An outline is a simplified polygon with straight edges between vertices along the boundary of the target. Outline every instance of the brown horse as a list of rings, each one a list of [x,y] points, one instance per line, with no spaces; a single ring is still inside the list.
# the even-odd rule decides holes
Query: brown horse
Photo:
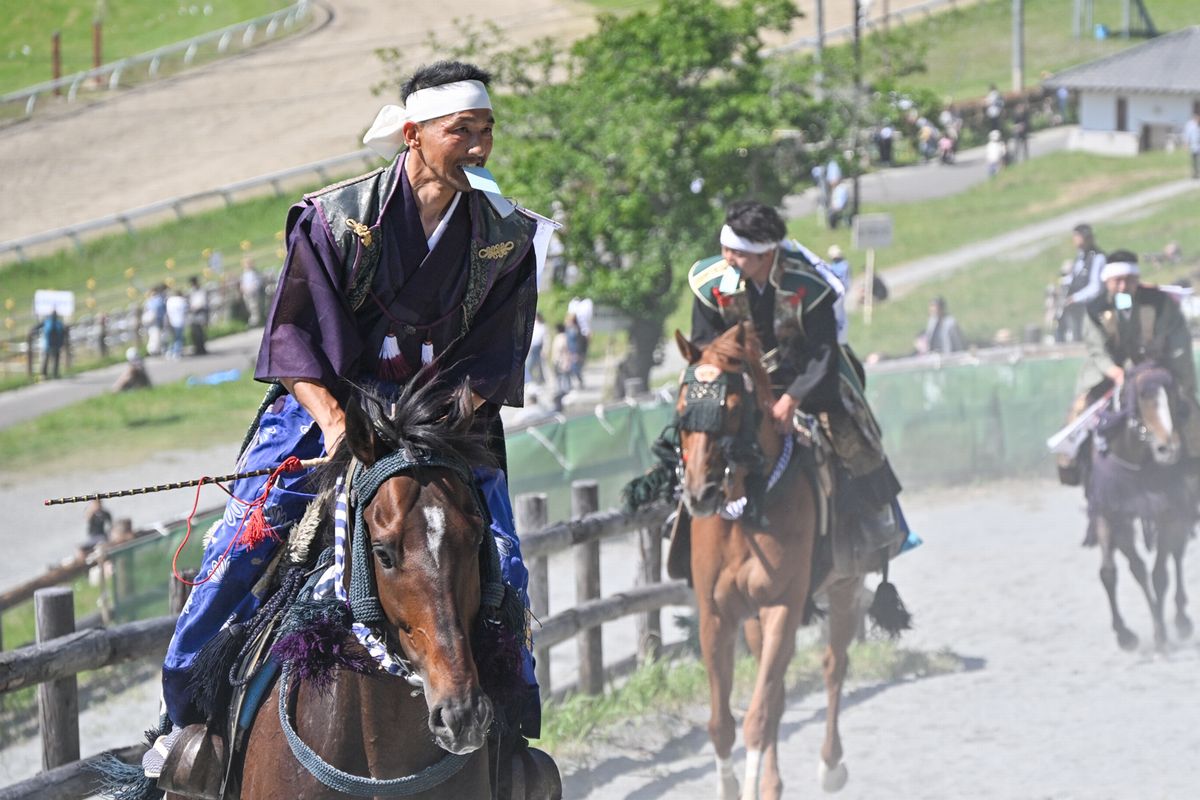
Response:
[[[325,764],[350,775],[379,780],[413,778],[437,784],[404,796],[415,798],[491,798],[487,735],[494,708],[480,684],[470,636],[481,606],[481,547],[491,535],[465,464],[487,462],[482,442],[469,434],[472,412],[469,390],[461,389],[451,398],[419,392],[406,397],[385,416],[378,409],[371,420],[352,403],[347,413],[346,446],[339,449],[343,471],[351,454],[363,467],[355,476],[360,485],[371,468],[398,453],[439,453],[439,459],[407,466],[384,478],[363,511],[377,597],[383,612],[382,639],[411,666],[412,677],[338,669],[325,688],[292,679],[282,707],[278,680],[258,712],[246,744],[240,796],[249,800],[350,797],[314,776],[311,765],[302,765],[285,725]],[[398,794],[380,787],[378,797]],[[348,558],[347,585],[354,559]]]
[[[800,469],[787,469],[766,498],[765,512],[771,531],[756,530],[722,512],[730,500],[745,496],[746,469],[737,462],[738,442],[758,441],[767,473],[778,463],[785,441],[772,422],[770,410],[774,400],[768,375],[761,365],[761,346],[750,322],[730,328],[702,351],[677,332],[676,340],[689,365],[678,399],[683,470],[682,498],[691,516],[691,572],[698,606],[701,649],[709,677],[712,713],[708,729],[716,752],[720,800],[736,800],[739,790],[730,755],[735,738],[735,722],[729,706],[737,632],[744,619],[747,641],[760,666],[743,726],[746,760],[744,800],[775,800],[782,792],[777,749],[778,728],[785,703],[785,674],[809,597],[818,514],[816,498],[808,476]],[[838,725],[842,687],[848,664],[847,649],[857,629],[856,603],[863,583],[863,575],[833,576],[823,586],[829,601],[829,643],[823,662],[828,701],[825,738],[819,765],[819,778],[826,791],[841,789],[847,779]]]
[[[1169,561],[1175,560],[1175,625],[1180,638],[1189,638],[1194,627],[1186,612],[1187,599],[1182,566],[1185,548],[1196,520],[1196,500],[1191,465],[1182,461],[1183,449],[1179,423],[1181,401],[1171,373],[1149,361],[1129,370],[1116,395],[1115,407],[1103,416],[1093,439],[1085,486],[1089,509],[1089,543],[1098,543],[1102,554],[1100,577],[1105,589],[1119,646],[1130,651],[1138,646],[1138,637],[1127,627],[1119,610],[1116,593],[1117,573],[1114,554],[1119,550],[1127,559],[1130,570],[1148,600],[1153,620],[1156,646],[1161,650],[1167,643],[1164,605],[1169,583]],[[1150,577],[1136,547],[1134,519],[1140,519],[1148,547],[1152,542],[1157,557]]]

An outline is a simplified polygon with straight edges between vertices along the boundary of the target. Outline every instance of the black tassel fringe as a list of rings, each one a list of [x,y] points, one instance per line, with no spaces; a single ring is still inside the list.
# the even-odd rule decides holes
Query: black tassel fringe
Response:
[[[128,764],[111,754],[105,754],[88,768],[97,774],[99,782],[98,795],[116,800],[161,800],[165,793],[157,787],[156,780],[146,776],[140,764]]]
[[[898,638],[902,631],[911,629],[912,616],[905,606],[894,585],[885,578],[877,588],[871,605],[868,610],[868,614],[875,626],[883,631],[892,639]]]
[[[246,625],[238,623],[221,629],[199,652],[192,666],[189,687],[196,707],[210,724],[223,724],[233,690],[228,678],[231,668],[245,644],[247,634]]]

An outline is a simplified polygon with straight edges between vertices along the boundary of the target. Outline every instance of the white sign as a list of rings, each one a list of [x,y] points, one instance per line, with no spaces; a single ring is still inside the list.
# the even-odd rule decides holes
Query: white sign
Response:
[[[882,213],[860,214],[854,218],[852,233],[852,245],[857,249],[866,249],[887,247],[892,243],[893,235],[893,221],[890,214]]]
[[[34,296],[34,313],[39,319],[50,315],[51,311],[56,311],[65,320],[70,320],[74,313],[75,307],[75,295],[72,291],[50,290],[36,290]]]

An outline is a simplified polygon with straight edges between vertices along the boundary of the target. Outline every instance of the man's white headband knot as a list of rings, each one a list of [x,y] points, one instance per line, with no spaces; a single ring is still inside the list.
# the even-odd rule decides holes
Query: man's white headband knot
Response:
[[[728,224],[722,226],[720,237],[720,244],[728,248],[751,254],[761,254],[771,251],[778,247],[780,243],[776,241],[764,242],[756,242],[738,235]]]
[[[467,80],[427,88],[412,92],[407,99],[404,108],[394,105],[386,105],[379,112],[373,124],[363,138],[364,144],[385,158],[392,158],[404,146],[403,127],[405,122],[423,122],[463,111],[477,109],[491,109],[492,105],[486,88],[481,81]]]

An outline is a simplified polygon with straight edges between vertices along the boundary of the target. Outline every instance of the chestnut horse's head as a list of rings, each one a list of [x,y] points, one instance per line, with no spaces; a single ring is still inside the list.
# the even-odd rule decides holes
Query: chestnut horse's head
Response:
[[[351,501],[368,493],[362,515],[366,530],[364,554],[351,556],[350,593],[355,616],[360,618],[355,599],[373,588],[375,623],[421,679],[428,707],[430,730],[443,750],[460,754],[475,751],[484,743],[494,710],[481,686],[470,640],[481,608],[481,553],[486,557],[489,535],[486,514],[468,465],[492,462],[481,437],[472,433],[473,405],[470,389],[465,384],[452,394],[430,387],[405,391],[395,404],[359,400],[347,404],[345,446],[360,464],[351,487]],[[366,563],[373,578],[365,590],[355,591],[354,567]]]
[[[716,514],[728,500],[745,496],[744,483],[748,467],[757,467],[761,454],[757,448],[758,429],[770,405],[770,383],[761,361],[761,347],[751,322],[736,324],[702,350],[676,331],[676,342],[689,365],[682,376],[676,408],[679,421],[683,501],[692,517],[701,518]]]
[[[1179,405],[1175,379],[1167,369],[1148,362],[1131,369],[1126,375],[1126,381],[1121,390],[1122,405],[1129,411],[1130,431],[1141,453],[1133,459],[1137,464],[1152,461],[1158,465],[1169,466],[1177,463],[1182,451],[1180,431],[1176,421]]]

